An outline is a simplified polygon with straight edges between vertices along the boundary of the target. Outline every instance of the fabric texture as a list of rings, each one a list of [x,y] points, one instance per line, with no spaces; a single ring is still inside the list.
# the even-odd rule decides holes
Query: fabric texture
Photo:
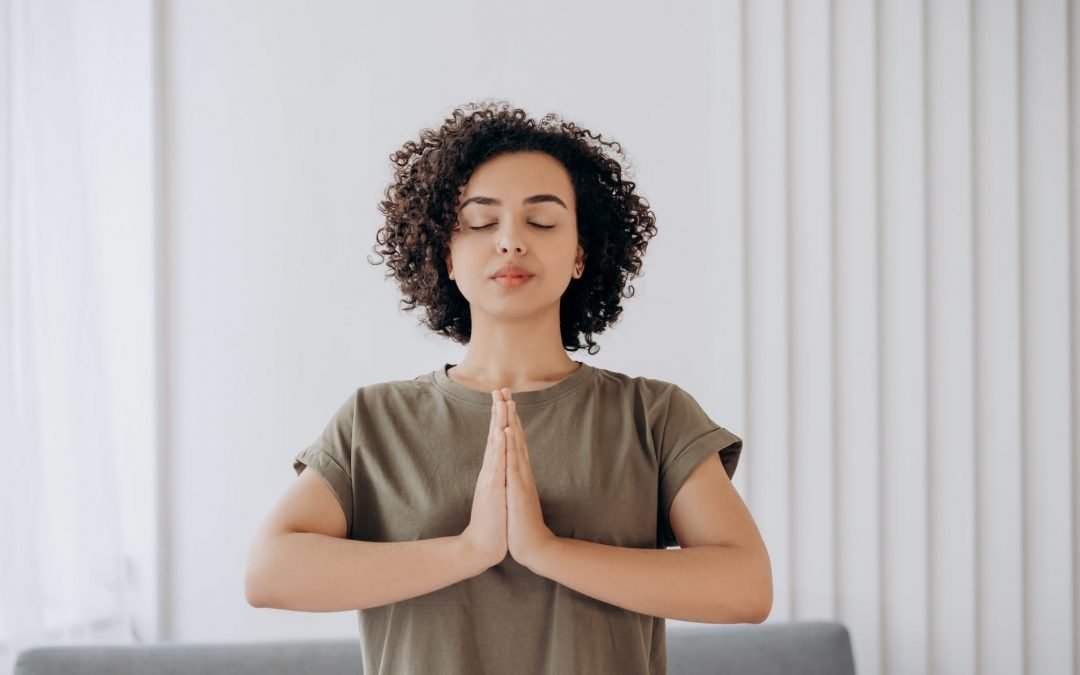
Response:
[[[32,648],[18,654],[14,675],[126,675],[159,673],[173,675],[353,675],[360,672],[362,649],[355,639],[309,639],[251,643],[152,643],[141,645],[73,645]],[[674,626],[668,635],[670,675],[855,675],[854,653],[851,648],[851,635],[846,626],[836,621],[776,621],[756,625],[739,623],[727,625],[692,623]],[[440,675],[452,672],[440,669]]]
[[[178,643],[160,642],[130,645],[68,645],[31,648],[19,654],[13,675],[120,675],[143,674],[194,675],[357,675],[362,654],[358,641],[336,639],[214,643]],[[796,622],[769,622],[759,625],[678,624],[668,632],[669,675],[856,675],[850,633],[842,623],[830,621],[800,621]],[[440,674],[454,672],[448,669],[436,671]]]
[[[624,547],[663,548],[677,545],[668,520],[669,505],[691,472],[712,453],[718,453],[729,477],[733,476],[743,446],[740,438],[711,419],[690,394],[672,383],[610,371],[582,363],[577,371],[550,387],[513,394],[525,433],[545,522],[555,535]],[[531,572],[508,555],[501,563],[476,576],[421,596],[357,612],[366,675],[385,675],[424,672],[471,673],[607,673],[660,675],[666,672],[665,620],[605,603]],[[491,393],[469,388],[449,378],[447,365],[413,379],[378,383],[356,389],[337,410],[317,439],[294,457],[297,476],[308,466],[320,475],[343,506],[350,540],[403,541],[458,535],[468,525],[476,482],[484,452],[491,411]]]

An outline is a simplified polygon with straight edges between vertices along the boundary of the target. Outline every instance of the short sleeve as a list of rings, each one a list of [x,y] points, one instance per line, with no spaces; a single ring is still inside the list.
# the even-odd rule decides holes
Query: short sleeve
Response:
[[[679,545],[670,526],[669,511],[674,498],[693,470],[712,453],[719,453],[722,464],[729,478],[733,477],[742,450],[742,440],[730,431],[714,422],[691,395],[676,385],[672,385],[660,436],[659,446],[660,476],[660,500],[658,516],[658,548],[664,548]]]
[[[347,522],[347,537],[351,538],[353,526],[353,492],[351,471],[352,459],[353,422],[355,418],[356,393],[354,392],[338,409],[331,418],[320,435],[310,444],[296,455],[293,462],[293,467],[298,477],[307,466],[315,471],[331,489],[343,509]]]

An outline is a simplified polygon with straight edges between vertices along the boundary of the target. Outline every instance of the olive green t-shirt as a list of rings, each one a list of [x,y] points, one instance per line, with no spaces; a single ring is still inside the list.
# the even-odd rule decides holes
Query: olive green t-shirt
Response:
[[[664,548],[677,545],[666,515],[675,495],[697,464],[718,452],[728,476],[733,476],[743,444],[740,438],[711,420],[691,395],[673,383],[628,375],[583,364],[572,375],[544,389],[512,394],[524,429],[545,523],[556,536],[632,548]],[[661,675],[667,671],[665,620],[601,601],[532,572],[509,557],[482,573],[421,596],[357,611],[365,675],[462,674],[576,674]],[[309,465],[325,480],[341,504],[348,523],[348,539],[375,541],[403,541],[458,535],[468,526],[475,487],[485,449],[491,413],[491,393],[469,388],[449,378],[444,367],[410,380],[389,381],[361,387],[348,396],[316,440],[294,457],[297,476]]]

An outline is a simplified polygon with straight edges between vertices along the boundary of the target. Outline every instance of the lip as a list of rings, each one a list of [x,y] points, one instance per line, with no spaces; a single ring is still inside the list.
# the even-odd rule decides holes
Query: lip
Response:
[[[502,277],[529,277],[534,276],[528,270],[513,264],[507,264],[497,270],[491,278],[496,279]]]
[[[495,277],[494,276],[493,280],[506,288],[516,288],[528,282],[534,275],[504,275]]]

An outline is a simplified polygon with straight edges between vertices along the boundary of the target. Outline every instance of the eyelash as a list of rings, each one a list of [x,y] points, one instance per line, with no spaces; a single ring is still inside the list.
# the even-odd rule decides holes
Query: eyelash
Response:
[[[542,229],[552,229],[555,227],[554,225],[548,226],[535,223],[528,223],[533,225]],[[475,230],[482,230],[492,226],[494,223],[486,225],[479,227],[471,227],[468,229]]]

